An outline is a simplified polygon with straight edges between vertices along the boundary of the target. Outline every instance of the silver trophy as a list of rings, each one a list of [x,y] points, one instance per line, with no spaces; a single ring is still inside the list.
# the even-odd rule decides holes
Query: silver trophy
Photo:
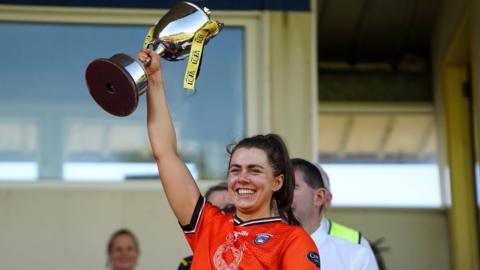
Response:
[[[130,114],[136,109],[139,97],[148,89],[148,77],[145,67],[150,64],[150,58],[144,63],[126,54],[120,53],[113,55],[110,59],[102,58],[96,59],[89,64],[86,70],[86,80],[89,91],[94,100],[106,111],[117,116],[126,116]],[[205,38],[205,44],[222,30],[223,24],[210,19],[210,11],[206,8],[202,9],[189,2],[179,2],[154,25],[149,30],[143,46],[153,50],[163,58],[170,61],[176,61],[184,59],[189,55],[193,40],[197,32],[210,26]]]

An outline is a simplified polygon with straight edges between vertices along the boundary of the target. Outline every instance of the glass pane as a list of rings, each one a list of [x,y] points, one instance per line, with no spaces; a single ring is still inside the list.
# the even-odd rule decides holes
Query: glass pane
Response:
[[[441,208],[441,199],[438,170],[436,164],[325,164],[323,167],[329,175],[330,181],[332,184],[333,201],[334,206],[395,207]]]
[[[61,24],[32,24],[0,23],[2,43],[0,70],[1,78],[0,104],[0,164],[7,162],[32,162],[35,173],[24,177],[79,180],[121,180],[127,178],[157,177],[155,171],[151,169],[152,161],[146,130],[146,115],[145,96],[141,96],[138,108],[132,115],[122,118],[112,116],[102,110],[89,95],[84,79],[85,69],[89,62],[97,58],[108,58],[120,52],[134,56],[141,47],[148,28],[144,26],[83,25]],[[179,152],[197,178],[223,178],[225,162],[225,146],[244,135],[244,69],[243,28],[226,28],[205,47],[201,72],[197,84],[197,91],[193,94],[183,90],[182,85],[187,61],[175,62],[162,61],[166,80],[167,96],[179,139]],[[0,179],[14,180],[10,169],[0,170]],[[113,173],[105,174],[108,170]]]
[[[333,206],[391,207],[414,207],[437,208],[442,206],[439,174],[436,159],[436,132],[434,116],[432,112],[422,108],[416,110],[409,108],[402,110],[400,105],[394,109],[374,107],[367,111],[367,104],[357,111],[353,109],[346,110],[336,109],[333,104],[329,110],[324,110],[319,113],[318,123],[319,129],[318,145],[319,161],[329,175],[333,194]]]

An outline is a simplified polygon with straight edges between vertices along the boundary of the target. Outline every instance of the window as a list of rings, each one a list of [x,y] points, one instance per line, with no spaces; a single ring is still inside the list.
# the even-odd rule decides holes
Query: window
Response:
[[[433,111],[429,105],[389,105],[369,104],[359,105],[349,104],[345,105],[321,104],[318,122],[319,131],[318,144],[318,150],[320,162],[330,177],[334,206],[393,207],[408,207],[437,208],[442,206],[440,181],[436,159],[436,132]]]
[[[439,182],[438,168],[436,164],[380,164],[326,164],[323,166],[329,175],[332,186],[332,192],[334,196],[333,202],[334,206],[352,206],[375,207],[406,207],[429,208],[436,208],[441,207],[441,198]]]
[[[103,111],[91,98],[85,85],[84,72],[89,62],[97,58],[108,58],[116,53],[121,52],[134,56],[141,46],[147,31],[148,26],[63,24],[1,23],[2,43],[0,71],[1,79],[0,104],[0,180],[26,180],[47,179],[120,181],[129,178],[143,178],[156,177],[157,173],[150,152],[146,130],[146,115],[145,96],[141,96],[139,106],[133,114],[124,118],[114,117]],[[222,179],[225,171],[225,146],[245,135],[244,30],[239,27],[227,27],[205,47],[201,73],[197,83],[197,92],[193,94],[183,90],[182,85],[186,62],[163,62],[169,105],[179,138],[179,152],[197,179]]]

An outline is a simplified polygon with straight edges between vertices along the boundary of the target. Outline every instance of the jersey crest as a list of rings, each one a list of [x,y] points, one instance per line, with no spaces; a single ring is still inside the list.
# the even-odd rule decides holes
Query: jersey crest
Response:
[[[259,233],[261,234],[257,234],[254,240],[254,243],[258,245],[264,244],[265,243],[270,239],[272,235],[271,234],[263,233]]]
[[[234,232],[227,235],[225,242],[218,247],[214,255],[213,261],[215,266],[217,270],[236,270],[242,259],[244,250],[246,249],[246,244],[237,242],[239,236],[247,236],[249,232],[243,231],[238,232],[234,231]]]

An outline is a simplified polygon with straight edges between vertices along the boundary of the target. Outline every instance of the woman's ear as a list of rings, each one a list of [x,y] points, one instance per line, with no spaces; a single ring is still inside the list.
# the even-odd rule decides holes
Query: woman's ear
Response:
[[[274,193],[275,192],[279,190],[280,190],[283,185],[284,179],[284,175],[282,174],[283,175],[279,175],[275,177],[274,178],[272,188]]]

